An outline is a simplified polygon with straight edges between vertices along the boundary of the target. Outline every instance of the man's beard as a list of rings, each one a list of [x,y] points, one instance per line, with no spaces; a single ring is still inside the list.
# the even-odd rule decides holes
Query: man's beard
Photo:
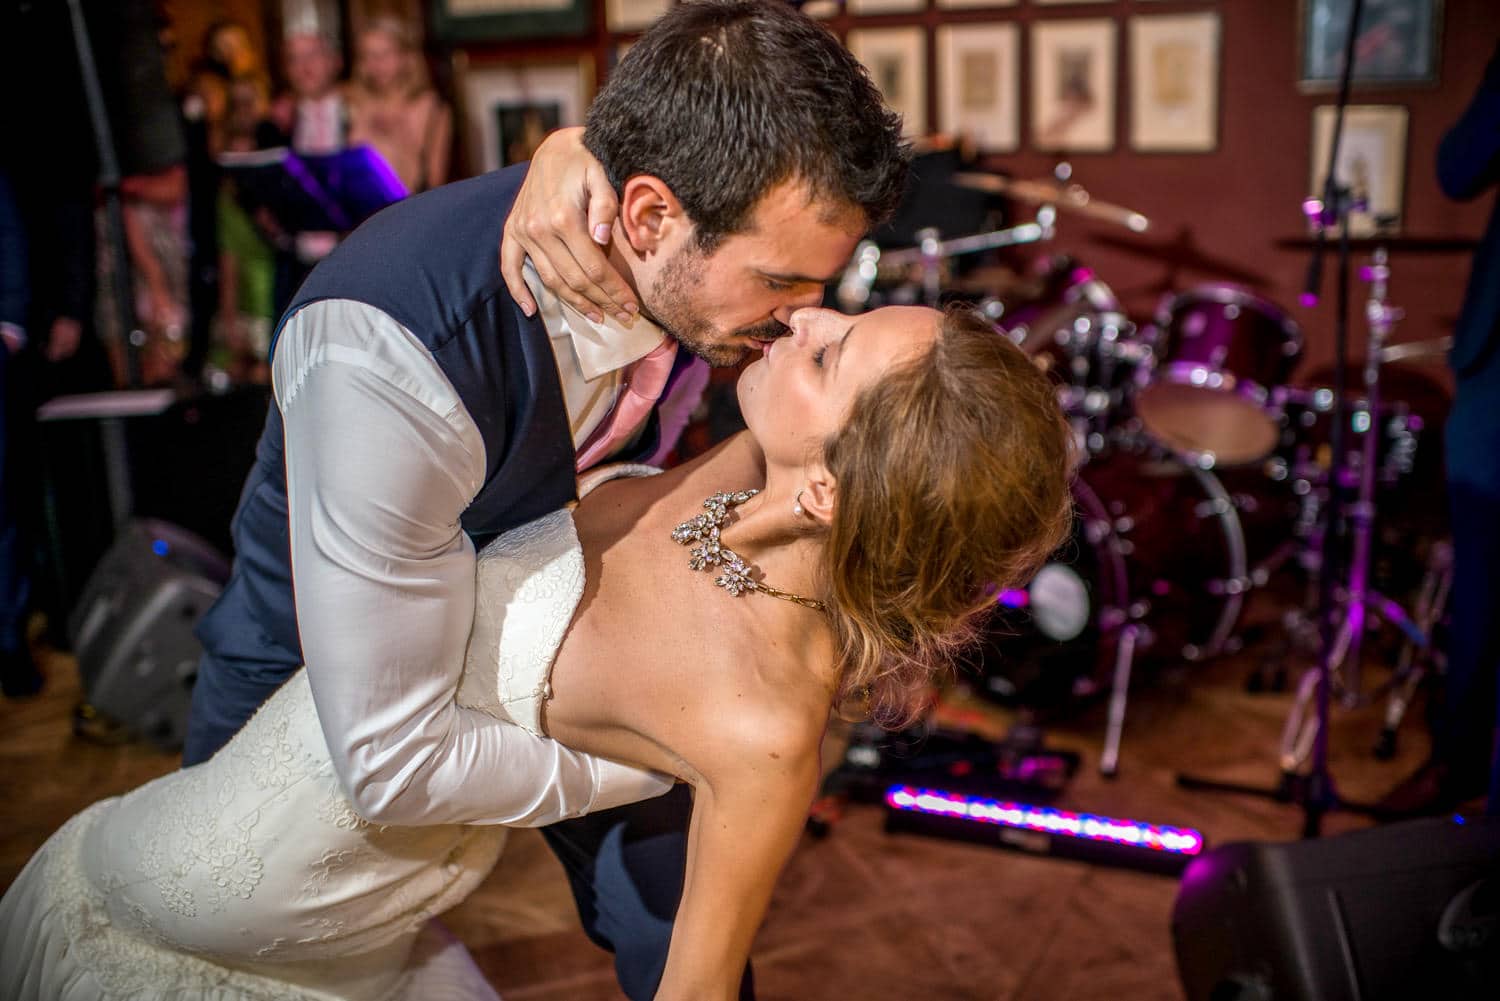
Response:
[[[701,286],[706,257],[694,247],[684,247],[665,264],[652,286],[651,303],[644,304],[647,314],[685,349],[714,367],[733,367],[742,362],[751,349],[738,341],[742,338],[770,340],[787,335],[789,329],[773,318],[731,331],[721,333],[709,319],[701,314],[696,302],[696,295]]]

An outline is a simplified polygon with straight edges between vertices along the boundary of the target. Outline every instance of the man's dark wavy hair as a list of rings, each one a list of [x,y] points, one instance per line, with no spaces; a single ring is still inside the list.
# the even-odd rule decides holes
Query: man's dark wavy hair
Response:
[[[588,112],[584,144],[602,163],[617,192],[632,175],[653,175],[668,185],[695,225],[698,247],[711,252],[724,237],[746,229],[755,206],[772,187],[792,177],[804,181],[824,208],[858,208],[872,228],[893,214],[904,186],[910,154],[901,137],[901,118],[888,109],[861,64],[820,24],[776,0],[693,0],[677,5],[654,24],[620,62]]]

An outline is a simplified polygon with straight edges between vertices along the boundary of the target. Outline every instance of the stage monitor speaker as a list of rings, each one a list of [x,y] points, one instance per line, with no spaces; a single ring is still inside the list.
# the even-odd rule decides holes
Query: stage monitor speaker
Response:
[[[1401,823],[1322,839],[1288,843],[1231,843],[1208,852],[1185,870],[1173,912],[1172,929],[1180,977],[1189,1001],[1376,1001],[1429,998],[1445,1001],[1494,1001],[1500,990],[1500,819],[1450,817]]]
[[[78,661],[86,700],[100,712],[132,733],[170,750],[180,747],[184,738],[191,694],[202,649],[192,631],[222,589],[230,573],[227,561],[207,543],[183,529],[166,522],[144,519],[129,522],[97,566],[69,620],[69,632]]]

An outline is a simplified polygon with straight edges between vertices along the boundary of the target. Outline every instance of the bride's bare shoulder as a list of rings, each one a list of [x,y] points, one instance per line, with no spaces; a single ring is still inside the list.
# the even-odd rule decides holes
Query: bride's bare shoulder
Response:
[[[708,657],[702,657],[696,675],[697,696],[678,735],[678,756],[707,781],[734,775],[747,765],[782,767],[815,762],[830,712],[832,695],[828,682],[831,646],[810,638],[793,649],[766,636],[763,642],[735,643],[732,630],[719,633]]]

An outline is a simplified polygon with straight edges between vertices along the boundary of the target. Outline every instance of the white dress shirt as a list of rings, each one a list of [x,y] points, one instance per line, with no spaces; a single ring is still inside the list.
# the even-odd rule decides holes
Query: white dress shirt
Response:
[[[603,323],[597,324],[565,303],[542,284],[528,259],[524,266],[524,276],[537,304],[539,316],[552,341],[575,447],[581,448],[612,408],[623,384],[624,371],[628,365],[643,358],[658,346],[665,334],[660,327],[638,316],[632,328],[625,328],[607,314]]]
[[[540,824],[645,796],[634,773],[589,768],[563,746],[454,703],[475,600],[475,551],[458,520],[482,486],[486,467],[483,439],[457,393],[424,346],[388,314],[362,302],[326,299],[301,308],[285,325],[273,359],[273,389],[284,420],[291,551],[300,637],[313,695],[335,767],[352,802],[370,821],[411,825],[460,822]],[[540,289],[536,298],[554,347],[575,442],[581,442],[613,405],[624,366],[651,351],[663,334],[641,319],[632,330],[595,325]],[[561,816],[537,816],[534,790],[539,782],[563,789]],[[507,772],[527,778],[506,784]]]

